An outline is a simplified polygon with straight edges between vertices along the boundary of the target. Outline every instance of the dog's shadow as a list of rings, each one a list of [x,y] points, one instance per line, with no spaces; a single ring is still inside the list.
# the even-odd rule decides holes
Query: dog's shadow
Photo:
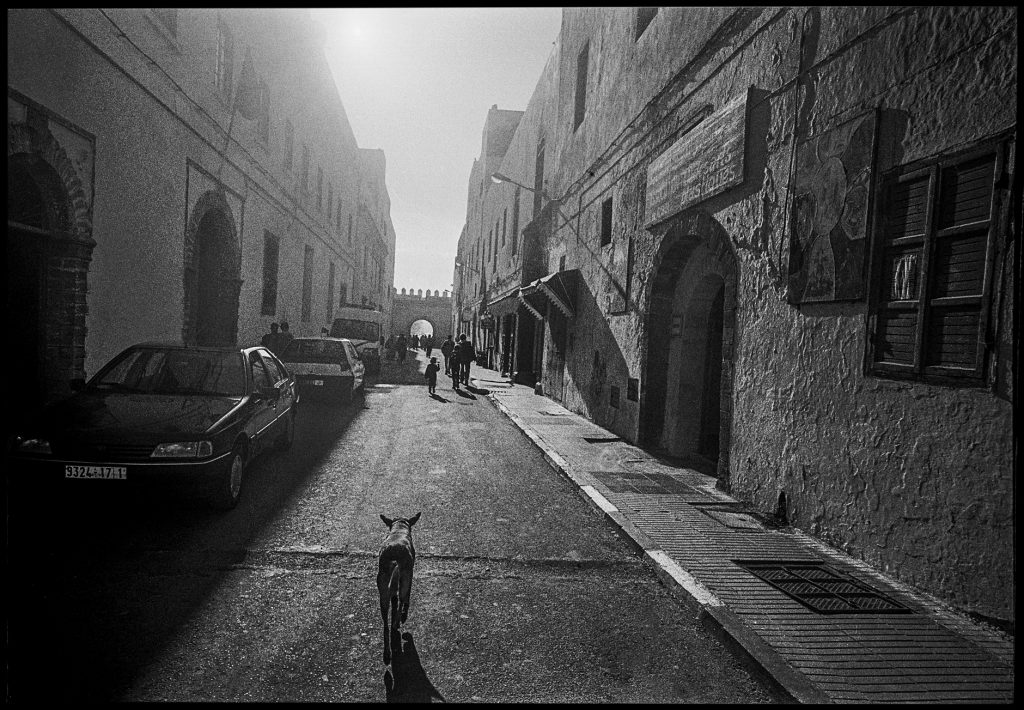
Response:
[[[391,635],[392,655],[391,667],[385,671],[383,679],[386,693],[386,701],[390,703],[420,703],[445,702],[443,697],[431,682],[421,664],[411,632],[403,632],[400,637],[398,633]]]

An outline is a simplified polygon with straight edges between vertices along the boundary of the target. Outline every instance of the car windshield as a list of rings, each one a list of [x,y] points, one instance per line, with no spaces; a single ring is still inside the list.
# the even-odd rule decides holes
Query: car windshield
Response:
[[[305,340],[295,339],[289,343],[281,358],[284,362],[289,363],[301,362],[306,363],[337,363],[345,361],[345,351],[341,341],[321,339]]]
[[[134,348],[123,354],[102,371],[90,384],[91,388],[124,392],[155,394],[179,394],[225,396],[241,396],[245,394],[245,373],[241,354],[234,352],[149,348]]]
[[[377,323],[350,319],[338,318],[333,322],[331,333],[332,337],[342,337],[355,340],[363,340],[376,341],[378,337],[379,327]]]

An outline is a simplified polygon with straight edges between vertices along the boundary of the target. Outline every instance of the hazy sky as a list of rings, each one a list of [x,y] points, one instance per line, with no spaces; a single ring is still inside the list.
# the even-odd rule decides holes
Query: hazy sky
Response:
[[[384,149],[387,162],[386,178],[397,241],[394,285],[399,289],[450,290],[455,252],[466,214],[468,180],[473,160],[480,155],[482,131],[488,109],[494,104],[503,109],[524,110],[559,34],[561,9],[560,8],[501,8],[315,9],[311,15],[327,27],[326,53],[359,147]]]

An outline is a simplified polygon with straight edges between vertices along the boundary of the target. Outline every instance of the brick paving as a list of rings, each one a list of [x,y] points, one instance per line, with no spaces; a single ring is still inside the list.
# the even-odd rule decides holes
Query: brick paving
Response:
[[[934,599],[907,586],[801,532],[767,527],[740,503],[714,488],[714,479],[686,468],[673,468],[529,388],[511,383],[496,372],[473,366],[473,381],[544,453],[553,467],[571,480],[644,550],[646,559],[663,570],[662,579],[674,579],[745,648],[747,655],[796,700],[816,702],[1012,703],[1014,638],[960,615]],[[758,561],[822,562],[835,571],[868,586],[909,609],[912,613],[818,613],[735,563]]]

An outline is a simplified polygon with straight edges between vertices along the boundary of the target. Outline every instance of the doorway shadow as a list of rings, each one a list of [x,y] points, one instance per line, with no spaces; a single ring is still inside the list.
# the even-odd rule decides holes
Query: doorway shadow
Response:
[[[390,669],[385,671],[383,679],[386,695],[386,701],[390,703],[422,703],[445,702],[443,696],[433,685],[423,668],[411,632],[403,632],[400,639],[392,639],[393,656]],[[404,640],[404,644],[393,643]]]

